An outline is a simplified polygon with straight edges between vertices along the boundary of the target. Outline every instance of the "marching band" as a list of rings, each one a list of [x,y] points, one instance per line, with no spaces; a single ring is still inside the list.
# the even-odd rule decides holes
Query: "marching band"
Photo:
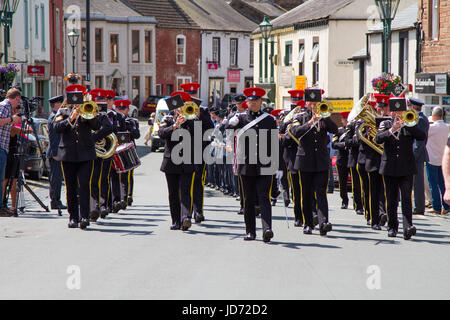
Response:
[[[413,146],[426,139],[426,131],[420,126],[418,111],[402,109],[402,105],[417,105],[420,101],[378,94],[365,95],[350,112],[333,113],[332,104],[321,98],[325,91],[316,87],[290,91],[291,110],[263,108],[264,89],[256,87],[246,88],[242,94],[234,96],[231,108],[205,108],[196,96],[200,85],[196,82],[181,85],[182,91],[174,91],[166,101],[170,112],[160,121],[158,134],[165,144],[160,170],[166,175],[171,222],[170,229],[187,231],[192,225],[191,218],[197,223],[205,222],[204,203],[205,184],[219,188],[225,193],[237,198],[241,204],[238,214],[244,214],[245,230],[244,241],[256,240],[256,216],[261,216],[263,242],[270,242],[274,235],[272,228],[272,209],[282,191],[285,209],[293,202],[294,227],[303,227],[303,234],[311,234],[317,226],[322,237],[333,229],[330,221],[327,196],[330,157],[329,144],[337,151],[336,165],[343,210],[349,207],[347,184],[350,175],[353,203],[351,207],[374,230],[381,230],[387,223],[388,237],[396,237],[399,225],[397,210],[400,195],[403,220],[403,236],[406,241],[417,233],[413,221],[412,194],[414,175],[418,173]],[[88,92],[84,86],[74,84],[66,87],[67,99],[60,96],[51,99],[53,110],[49,120],[50,142],[48,154],[51,159],[51,209],[65,209],[60,200],[61,171],[65,181],[70,228],[86,228],[89,224],[133,205],[133,172],[140,164],[135,142],[140,136],[138,120],[128,116],[130,100],[114,100],[115,92],[98,88]],[[265,155],[277,159],[276,169],[263,159]],[[194,138],[198,127],[203,138],[200,146]],[[205,153],[212,157],[213,163],[206,162]],[[276,144],[270,135],[276,131]],[[200,162],[197,156],[198,148],[201,152]],[[232,157],[232,163],[226,161]]]

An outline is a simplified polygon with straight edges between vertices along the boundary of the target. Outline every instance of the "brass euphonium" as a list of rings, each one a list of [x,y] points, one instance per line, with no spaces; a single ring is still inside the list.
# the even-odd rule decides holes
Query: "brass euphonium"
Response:
[[[96,155],[100,158],[105,159],[109,158],[113,156],[118,145],[118,140],[115,134],[111,133],[106,137],[98,142],[95,143]]]
[[[356,116],[356,119],[361,119],[365,121],[365,123],[361,125],[358,129],[359,136],[361,140],[374,150],[380,154],[383,154],[383,146],[376,143],[375,141],[375,137],[378,131],[376,124],[376,120],[377,114],[369,105],[364,105]],[[368,138],[363,133],[365,128],[370,129]]]

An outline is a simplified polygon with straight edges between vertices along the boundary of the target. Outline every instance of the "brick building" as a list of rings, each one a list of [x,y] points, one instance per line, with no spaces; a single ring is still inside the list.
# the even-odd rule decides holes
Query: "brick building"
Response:
[[[201,36],[201,32],[200,28],[179,6],[176,1],[170,0],[154,0],[150,1],[140,0],[128,0],[123,2],[128,4],[135,10],[144,16],[154,16],[157,22],[155,39],[156,47],[156,91],[150,94],[163,96],[168,95],[172,92],[177,90],[181,90],[180,85],[184,83],[193,82],[200,82]]]
[[[416,91],[428,106],[426,113],[435,105],[440,105],[445,107],[450,115],[450,1],[446,0],[418,0],[419,11],[418,20],[418,25],[421,37],[420,50],[420,55],[418,67],[418,72],[416,75]]]

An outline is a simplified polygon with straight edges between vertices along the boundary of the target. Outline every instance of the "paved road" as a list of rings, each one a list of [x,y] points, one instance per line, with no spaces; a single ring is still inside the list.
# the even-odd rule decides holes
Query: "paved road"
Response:
[[[386,230],[376,232],[367,227],[361,217],[348,210],[340,210],[338,194],[330,195],[330,215],[334,230],[326,237],[319,236],[316,230],[312,236],[303,235],[301,229],[293,227],[293,208],[288,208],[291,219],[287,228],[283,208],[279,205],[274,208],[274,239],[269,245],[261,242],[261,229],[258,230],[258,241],[248,243],[242,240],[245,230],[242,216],[237,215],[238,201],[206,188],[206,222],[195,225],[187,232],[169,230],[170,221],[165,178],[159,170],[162,154],[149,152],[140,139],[139,144],[142,164],[135,172],[135,201],[133,207],[90,226],[87,231],[67,229],[68,215],[59,218],[55,212],[46,213],[33,203],[25,214],[17,218],[0,218],[0,298],[19,299],[285,299],[388,299],[400,298],[421,299],[450,299],[450,283],[448,279],[450,243],[450,220],[442,217],[428,216],[414,218],[419,234],[409,242],[399,236],[395,239],[388,238]]]

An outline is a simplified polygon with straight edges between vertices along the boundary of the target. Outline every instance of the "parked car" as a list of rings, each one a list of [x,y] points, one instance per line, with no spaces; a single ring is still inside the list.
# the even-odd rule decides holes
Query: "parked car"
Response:
[[[26,145],[25,149],[24,168],[25,172],[34,180],[40,180],[43,175],[48,175],[50,165],[49,161],[46,157],[47,150],[49,145],[48,128],[48,123],[47,119],[36,118],[32,118],[35,131],[38,135],[39,140],[42,151],[45,161],[45,167],[41,152],[38,146],[37,140],[34,134],[26,134],[22,135],[23,140]]]
[[[142,116],[149,116],[151,113],[156,111],[157,104],[159,100],[163,98],[164,97],[160,96],[152,95],[153,96],[149,96],[146,101],[142,104],[142,108],[141,108],[140,112]]]
[[[130,117],[137,118],[139,112],[137,107],[133,105],[129,105],[129,109],[128,116]]]

